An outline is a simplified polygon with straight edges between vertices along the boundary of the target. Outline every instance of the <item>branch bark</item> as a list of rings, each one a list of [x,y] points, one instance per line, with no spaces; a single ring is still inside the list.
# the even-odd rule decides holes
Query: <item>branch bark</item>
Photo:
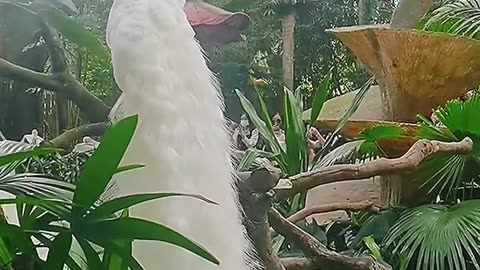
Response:
[[[314,270],[318,269],[318,267],[312,259],[308,258],[305,258],[293,257],[291,258],[284,258],[280,259],[280,260],[282,264],[285,268],[287,270]]]
[[[292,188],[285,190],[278,190],[274,196],[277,201],[284,199],[317,186],[335,182],[351,180],[359,180],[381,175],[387,175],[396,174],[409,171],[416,169],[421,162],[433,154],[440,153],[446,153],[467,154],[471,152],[473,148],[473,141],[468,137],[459,142],[448,142],[421,140],[417,141],[402,157],[394,159],[381,158],[368,163],[360,164],[336,165],[305,173],[294,176],[288,179],[292,184]]]
[[[13,80],[20,80],[51,91],[63,96],[74,102],[89,121],[94,122],[100,122],[105,120],[111,108],[88,91],[68,70],[65,56],[62,44],[55,30],[50,27],[46,23],[42,23],[42,35],[47,45],[52,63],[52,74],[47,74],[34,71],[20,66],[1,58],[0,59],[0,75]]]
[[[269,222],[277,232],[290,239],[301,248],[309,261],[303,261],[301,265],[298,260],[294,263],[289,260],[289,268],[298,269],[302,265],[308,269],[313,266],[317,269],[355,270],[382,270],[391,269],[391,267],[378,262],[370,257],[351,257],[339,254],[329,250],[313,236],[305,232],[294,224],[281,216],[275,209],[271,208],[268,213]]]
[[[398,5],[394,12],[390,25],[391,27],[398,28],[414,29],[419,21],[429,10],[433,4],[433,0],[400,0]]]
[[[256,249],[259,257],[264,265],[266,270],[286,270],[280,262],[279,258],[273,252],[271,235],[269,231],[270,227],[267,215],[268,210],[271,206],[271,197],[266,193],[275,185],[279,178],[279,176],[265,169],[259,169],[251,173],[249,178],[245,179],[240,179],[239,188],[240,202],[241,202],[249,221],[246,227]]]
[[[294,224],[312,215],[330,212],[342,210],[348,211],[368,210],[374,212],[379,212],[380,208],[374,205],[374,203],[369,201],[363,201],[365,202],[349,203],[335,203],[323,205],[315,205],[301,210],[289,217],[288,216],[288,220]]]
[[[104,133],[108,126],[106,122],[104,122],[89,124],[77,127],[66,131],[50,141],[51,145],[58,148],[65,149],[72,145],[72,143],[81,139],[86,136],[100,136]]]

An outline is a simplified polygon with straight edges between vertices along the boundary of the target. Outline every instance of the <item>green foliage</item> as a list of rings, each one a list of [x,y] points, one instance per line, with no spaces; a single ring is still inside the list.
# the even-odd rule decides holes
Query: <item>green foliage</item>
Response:
[[[465,183],[471,181],[471,176],[477,175],[480,171],[477,166],[473,165],[478,163],[478,159],[480,154],[480,147],[478,143],[480,139],[480,126],[476,118],[480,107],[480,96],[475,96],[464,102],[454,100],[449,102],[444,106],[438,109],[435,114],[439,120],[446,128],[443,129],[436,127],[426,119],[420,119],[420,124],[419,137],[424,139],[448,141],[459,141],[467,137],[471,138],[474,142],[474,148],[472,152],[468,154],[440,154],[432,157],[425,161],[414,176],[415,180],[420,182],[424,187],[428,188],[428,193],[432,193],[435,195],[441,195],[450,200],[457,200],[457,190]]]
[[[398,219],[399,210],[395,209],[383,211],[377,214],[371,215],[361,225],[360,229],[350,244],[351,248],[361,249],[363,240],[367,237],[372,237],[375,242],[381,243],[385,236]],[[354,215],[351,216],[354,217]]]
[[[105,202],[100,200],[113,175],[127,169],[135,169],[139,166],[118,167],[137,125],[137,117],[133,116],[120,121],[107,130],[98,148],[85,164],[75,188],[65,182],[49,179],[43,185],[59,189],[69,187],[70,195],[60,195],[54,198],[51,193],[43,195],[32,192],[36,190],[46,190],[46,188],[33,188],[12,193],[18,196],[14,199],[0,200],[0,204],[16,204],[20,226],[0,222],[1,240],[8,243],[7,248],[11,258],[18,251],[31,256],[33,261],[44,265],[42,269],[61,269],[65,264],[71,269],[82,269],[72,257],[71,247],[73,238],[79,243],[90,269],[102,269],[121,270],[122,268],[106,268],[102,266],[127,265],[132,269],[143,269],[132,256],[129,243],[135,240],[149,240],[165,242],[181,247],[215,264],[219,264],[218,260],[204,248],[168,227],[148,221],[130,217],[127,215],[117,216],[118,211],[125,213],[126,209],[137,204],[157,199],[178,196],[196,198],[208,203],[215,203],[205,198],[197,195],[170,193],[142,194],[121,197]],[[28,157],[38,153],[45,153],[45,149],[40,148],[33,151],[7,155],[0,158],[0,164],[9,165],[6,161],[11,162]],[[31,237],[48,247],[50,251],[46,262],[42,262],[36,253]],[[27,175],[23,177],[28,184],[35,183],[35,177]],[[95,246],[100,246],[107,255],[102,257],[98,255]],[[14,181],[9,185],[15,187],[22,186],[20,181]],[[56,225],[67,222],[68,226]],[[1,261],[2,266],[10,261]],[[4,254],[1,258],[8,258],[8,254]],[[3,189],[9,191],[13,189]]]
[[[421,22],[419,27],[430,31],[454,34],[478,39],[479,35],[478,35],[480,28],[480,4],[476,1],[453,0],[441,6],[432,12],[431,16]]]
[[[312,107],[310,119],[310,124],[313,124],[318,118],[325,102],[330,93],[329,91],[330,89],[331,75],[329,74],[326,79],[323,80],[320,84],[314,96],[312,104]]]
[[[21,2],[5,0],[0,3],[3,6],[14,7],[15,13],[25,19],[37,22],[37,29],[39,29],[40,20],[44,20],[53,27],[61,34],[78,45],[87,48],[92,53],[103,58],[109,58],[108,53],[105,47],[99,42],[98,38],[79,24],[74,21],[57,8],[51,2],[35,1],[31,3],[21,3]]]
[[[373,238],[374,237],[366,237],[362,239],[364,240],[363,241],[367,247],[374,258],[379,261],[383,261],[383,256],[382,258],[381,252],[379,247]]]
[[[76,22],[59,11],[54,9],[43,9],[38,11],[39,14],[64,37],[75,44],[81,47],[88,49],[91,54],[99,57],[106,60],[110,59],[109,53],[103,45],[95,35]]]
[[[462,270],[467,269],[467,259],[472,262],[475,268],[479,270],[478,257],[480,254],[477,244],[480,233],[478,225],[480,214],[480,201],[476,200],[469,200],[450,207],[439,205],[424,205],[407,211],[403,214],[389,233],[386,239],[386,245],[394,247],[393,253],[401,254],[405,254],[407,263],[415,259],[414,265],[416,270],[425,269],[455,269]]]
[[[262,78],[270,83],[261,90],[262,97],[266,102],[270,111],[282,111],[283,105],[282,60],[282,38],[280,16],[269,5],[270,1],[236,1],[210,0],[209,2],[232,11],[245,11],[251,18],[251,23],[245,34],[248,39],[244,42],[231,44],[227,46],[211,58],[211,67],[222,83],[224,95],[227,103],[227,115],[232,119],[237,119],[241,112],[234,90],[239,89],[251,100],[256,99],[256,90],[250,82],[250,74],[256,78]],[[356,0],[340,1],[328,0],[326,1],[310,1],[305,5],[296,5],[295,50],[295,88],[300,87],[306,103],[310,104],[314,94],[325,77],[332,75],[330,96],[336,96],[361,86],[370,75],[358,70],[356,64],[356,59],[343,44],[324,30],[332,28],[358,24],[358,9]],[[385,23],[389,21],[394,5],[393,1],[378,1],[370,13],[372,23]]]
[[[332,150],[332,146],[335,139],[340,130],[347,124],[349,120],[357,110],[362,102],[371,86],[374,81],[374,77],[372,77],[364,83],[355,96],[347,111],[343,114],[339,121],[335,130],[327,137],[325,145],[323,149],[316,156],[313,162],[313,168],[316,169],[327,164],[333,164],[345,157],[353,158],[354,162],[358,157],[357,153],[362,146],[364,142],[368,144],[368,141],[362,141],[362,144],[353,143],[341,146],[336,150]],[[337,152],[336,154],[332,154],[333,151]]]
[[[478,259],[479,257],[478,240],[480,233],[477,227],[480,208],[479,202],[473,194],[473,190],[478,180],[478,141],[479,133],[478,124],[475,120],[480,109],[479,105],[480,99],[477,95],[464,102],[455,100],[449,102],[435,113],[440,122],[445,127],[437,127],[424,117],[419,117],[419,131],[417,135],[420,139],[439,140],[449,142],[456,142],[468,137],[474,141],[474,149],[471,153],[463,155],[457,154],[440,154],[434,155],[424,161],[416,171],[411,174],[413,181],[419,181],[423,186],[428,188],[423,195],[427,201],[432,201],[436,195],[440,196],[440,201],[435,204],[423,205],[408,209],[401,208],[388,210],[358,223],[362,226],[352,243],[351,248],[362,251],[367,243],[361,241],[370,235],[379,248],[366,246],[373,252],[378,253],[392,265],[401,270],[412,269],[424,270],[435,269],[479,269]],[[398,129],[391,127],[376,128],[362,131],[364,140],[399,136]],[[464,193],[467,188],[472,189],[469,196]]]
[[[374,158],[375,157],[383,154],[383,151],[379,145],[378,142],[384,139],[390,139],[401,138],[403,134],[402,128],[396,125],[392,124],[382,124],[384,125],[379,125],[368,127],[361,131],[357,138],[363,141],[358,150],[358,157],[362,159]]]
[[[296,95],[291,91],[284,87],[284,105],[283,110],[285,113],[284,117],[285,145],[280,145],[273,131],[269,113],[264,105],[261,106],[261,118],[250,101],[237,89],[237,94],[244,109],[254,125],[265,140],[267,145],[267,149],[271,151],[271,155],[278,165],[286,175],[295,175],[308,169],[307,150],[306,152],[308,135],[306,129],[307,124],[302,119],[302,114],[301,103]],[[326,77],[317,91],[315,95],[315,102],[312,106],[312,114],[318,115],[326,99],[327,93],[329,93],[330,77]],[[258,94],[259,104],[264,104],[262,97]],[[248,167],[247,163],[243,161],[244,166]],[[246,158],[251,158],[251,156],[246,156]]]

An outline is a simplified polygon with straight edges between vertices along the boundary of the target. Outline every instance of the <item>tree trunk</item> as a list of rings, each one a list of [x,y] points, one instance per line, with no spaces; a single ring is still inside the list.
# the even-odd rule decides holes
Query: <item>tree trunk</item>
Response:
[[[294,89],[294,32],[296,19],[296,15],[294,11],[291,11],[287,16],[283,17],[281,21],[282,25],[282,30],[283,52],[282,64],[283,72],[283,81],[285,86],[289,89],[293,91]]]
[[[415,98],[410,97],[406,93],[398,91],[390,91],[390,95],[386,88],[395,89],[394,85],[390,85],[381,82],[382,86],[382,101],[384,108],[384,112],[383,119],[390,121],[403,121],[414,120],[409,118],[409,108],[418,102]],[[433,4],[433,0],[400,0],[395,10],[391,21],[390,26],[394,28],[405,28],[410,29],[415,28],[419,20],[426,14]],[[417,187],[410,184],[408,176],[402,175],[383,176],[380,183],[381,189],[380,200],[382,205],[387,206],[397,205],[401,203],[406,203],[404,200],[408,197],[406,193],[416,193]],[[361,1],[368,1],[366,0],[358,0]]]
[[[369,2],[373,0],[358,0],[358,24],[361,25],[366,25],[371,23],[371,15],[370,4]],[[359,58],[357,58],[356,63],[358,71],[362,71],[366,70],[366,69],[365,65],[361,62]]]
[[[390,26],[397,28],[411,29],[415,28],[418,22],[429,10],[433,4],[433,0],[401,0],[396,8],[392,18]]]

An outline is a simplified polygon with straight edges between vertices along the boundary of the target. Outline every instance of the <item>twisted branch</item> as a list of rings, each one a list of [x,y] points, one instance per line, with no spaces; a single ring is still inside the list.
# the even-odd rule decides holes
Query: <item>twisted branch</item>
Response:
[[[271,208],[268,213],[269,222],[276,231],[291,240],[300,247],[302,251],[307,257],[305,260],[283,261],[283,263],[289,263],[284,267],[291,269],[304,269],[303,267],[310,269],[325,269],[348,270],[370,270],[374,269],[379,270],[384,270],[391,269],[391,267],[380,263],[369,257],[351,257],[339,254],[329,250],[319,241],[313,236],[309,234],[288,220],[282,217],[280,213],[275,209]]]
[[[20,80],[50,91],[63,96],[72,101],[78,106],[87,119],[93,122],[100,122],[105,120],[111,108],[105,104],[91,93],[69,72],[63,47],[56,31],[44,22],[41,22],[42,35],[48,48],[52,64],[52,74],[47,74],[24,68],[0,57],[0,76],[15,80]]]
[[[65,149],[72,145],[75,142],[80,140],[86,136],[100,136],[104,133],[108,126],[108,124],[104,122],[88,124],[82,126],[76,127],[72,129],[68,130],[51,140],[50,141],[51,145],[57,148]]]
[[[316,205],[302,209],[288,218],[289,222],[296,223],[312,215],[342,210],[347,211],[351,211],[368,210],[376,213],[380,211],[380,208],[374,205],[373,202],[367,201],[362,202],[352,203],[336,203],[321,205]]]
[[[278,190],[275,195],[275,200],[279,201],[292,196],[300,192],[308,190],[317,186],[335,182],[353,180],[360,180],[380,175],[388,175],[411,171],[417,168],[420,163],[431,155],[439,153],[463,154],[467,154],[471,152],[473,148],[473,141],[468,137],[459,142],[447,142],[423,140],[417,141],[402,157],[391,159],[382,158],[367,163],[361,164],[334,165],[309,172],[300,174],[289,178],[292,184],[291,189],[282,190]]]

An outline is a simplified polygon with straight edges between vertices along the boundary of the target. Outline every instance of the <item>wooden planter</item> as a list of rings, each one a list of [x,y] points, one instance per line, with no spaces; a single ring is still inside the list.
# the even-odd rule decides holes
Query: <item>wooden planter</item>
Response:
[[[416,115],[420,114],[429,117],[433,109],[445,104],[449,100],[459,97],[480,84],[480,42],[469,38],[450,35],[412,30],[392,29],[384,25],[374,25],[370,26],[362,26],[346,27],[329,30],[346,45],[365,65],[375,76],[380,85],[383,114],[381,120],[405,122],[415,122]]]
[[[449,100],[459,97],[480,84],[480,42],[468,38],[450,35],[412,30],[394,29],[386,25],[372,25],[337,28],[329,31],[346,44],[349,48],[365,65],[375,76],[380,86],[372,87],[357,111],[340,133],[347,137],[354,137],[364,128],[370,125],[388,122],[396,122],[404,128],[406,134],[414,135],[417,128],[415,124],[417,113],[429,117],[434,109],[445,104]],[[410,203],[405,195],[415,193],[417,189],[409,180],[401,175],[382,177],[380,185],[380,202],[385,206]],[[332,129],[336,127],[341,116],[348,108],[356,93],[349,94],[330,100],[326,103],[316,123],[324,128]],[[402,155],[414,141],[413,137],[402,140],[388,141],[382,142],[383,148],[393,156]]]

